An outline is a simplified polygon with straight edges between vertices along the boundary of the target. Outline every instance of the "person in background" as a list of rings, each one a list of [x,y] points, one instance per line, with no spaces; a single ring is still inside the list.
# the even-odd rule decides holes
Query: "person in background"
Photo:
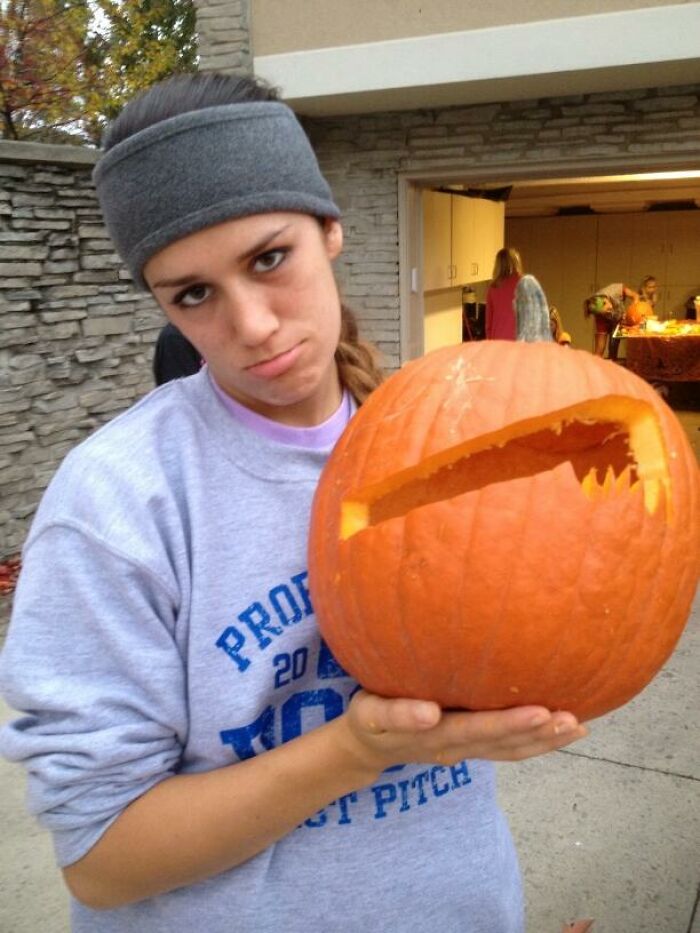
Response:
[[[639,298],[649,304],[652,309],[652,313],[656,314],[656,306],[658,298],[658,286],[656,277],[652,275],[646,275],[642,281],[639,290]]]
[[[350,418],[382,379],[375,358],[341,300],[332,267],[344,244],[340,211],[294,112],[256,79],[207,73],[174,77],[130,102],[111,127],[94,178],[107,227],[138,288],[149,292],[207,362],[198,373],[156,389],[69,453],[49,486],[31,528],[0,668],[0,686],[11,708],[25,712],[0,730],[0,751],[29,770],[30,808],[54,835],[55,852],[72,896],[73,933],[232,933],[354,933],[362,929],[400,933],[523,933],[522,886],[513,842],[496,794],[494,760],[520,760],[564,747],[587,733],[571,713],[534,706],[488,711],[446,711],[427,698],[384,698],[365,692],[338,664],[321,638],[308,588],[308,533],[312,500],[322,469]]]
[[[685,307],[685,311],[684,318],[691,320],[700,320],[700,288],[686,300]]]
[[[551,336],[554,341],[561,345],[571,345],[571,337],[569,333],[564,330],[563,323],[561,316],[556,306],[552,305],[549,309],[549,317]]]
[[[515,310],[515,289],[523,273],[523,264],[518,251],[512,248],[502,248],[496,254],[491,283],[487,291],[486,300],[485,335],[487,339],[496,339],[515,340],[517,332]]]
[[[602,288],[584,301],[584,317],[594,316],[595,323],[594,346],[594,354],[604,356],[609,341],[608,357],[614,361],[618,358],[619,339],[612,336],[616,327],[624,317],[625,299],[638,300],[640,294],[623,283],[612,283]]]
[[[535,342],[539,341],[552,342],[552,337],[550,323],[550,314],[546,297],[544,290],[535,276],[528,274],[522,276],[517,283],[515,291],[516,335],[517,341]]]
[[[196,349],[185,337],[180,330],[171,323],[167,323],[161,330],[156,342],[153,361],[153,370],[156,387],[174,379],[196,374],[201,367],[203,362],[199,353]]]

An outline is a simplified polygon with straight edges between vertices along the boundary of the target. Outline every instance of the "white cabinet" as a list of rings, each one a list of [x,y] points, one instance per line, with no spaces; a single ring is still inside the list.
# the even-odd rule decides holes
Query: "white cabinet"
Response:
[[[452,200],[450,195],[424,190],[422,199],[423,207],[423,291],[429,291],[452,287],[453,283],[451,259],[452,241]]]
[[[452,195],[452,260],[454,277],[456,284],[463,285],[491,279],[496,252],[504,246],[505,206],[503,202],[496,202],[485,199]]]
[[[423,291],[429,291],[455,287],[490,279],[496,252],[504,245],[504,203],[425,190],[423,194]]]

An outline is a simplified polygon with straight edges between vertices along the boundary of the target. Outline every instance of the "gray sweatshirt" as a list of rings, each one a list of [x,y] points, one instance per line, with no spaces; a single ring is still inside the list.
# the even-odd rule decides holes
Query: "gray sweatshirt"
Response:
[[[0,662],[0,686],[9,704],[26,713],[0,731],[0,752],[28,769],[30,809],[53,835],[59,866],[81,859],[128,804],[171,774],[209,771],[262,753],[341,714],[357,684],[341,669],[319,637],[307,586],[306,553],[309,511],[317,479],[332,446],[327,428],[266,432],[227,409],[205,368],[195,376],[165,384],[91,437],[68,455],[43,499],[26,544],[10,630]],[[174,933],[198,929],[211,933],[245,933],[281,929],[288,933],[410,933],[435,929],[445,933],[519,933],[523,929],[520,879],[510,834],[495,800],[494,773],[489,762],[469,761],[450,767],[407,764],[388,770],[373,786],[334,800],[283,839],[240,866],[203,882],[116,910],[98,911],[72,904],[74,933]]]

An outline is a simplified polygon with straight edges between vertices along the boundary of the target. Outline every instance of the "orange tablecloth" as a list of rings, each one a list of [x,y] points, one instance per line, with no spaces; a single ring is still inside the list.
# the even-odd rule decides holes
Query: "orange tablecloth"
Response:
[[[626,354],[627,368],[648,381],[700,381],[700,322],[692,321],[682,321],[674,324],[665,333],[654,333],[635,327],[628,328],[622,327],[618,328],[620,338],[627,338]]]

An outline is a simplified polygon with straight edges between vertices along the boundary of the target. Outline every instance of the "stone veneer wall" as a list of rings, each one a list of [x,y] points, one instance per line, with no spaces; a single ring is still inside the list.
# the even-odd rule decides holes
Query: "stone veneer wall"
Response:
[[[252,54],[250,34],[250,0],[195,0],[197,11],[197,30],[200,55],[200,71],[220,70],[229,73],[250,73],[252,69]]]
[[[0,559],[20,549],[39,498],[64,455],[88,434],[153,388],[151,370],[152,348],[163,318],[152,299],[134,293],[107,236],[90,177],[96,152],[76,147],[0,142]]]

